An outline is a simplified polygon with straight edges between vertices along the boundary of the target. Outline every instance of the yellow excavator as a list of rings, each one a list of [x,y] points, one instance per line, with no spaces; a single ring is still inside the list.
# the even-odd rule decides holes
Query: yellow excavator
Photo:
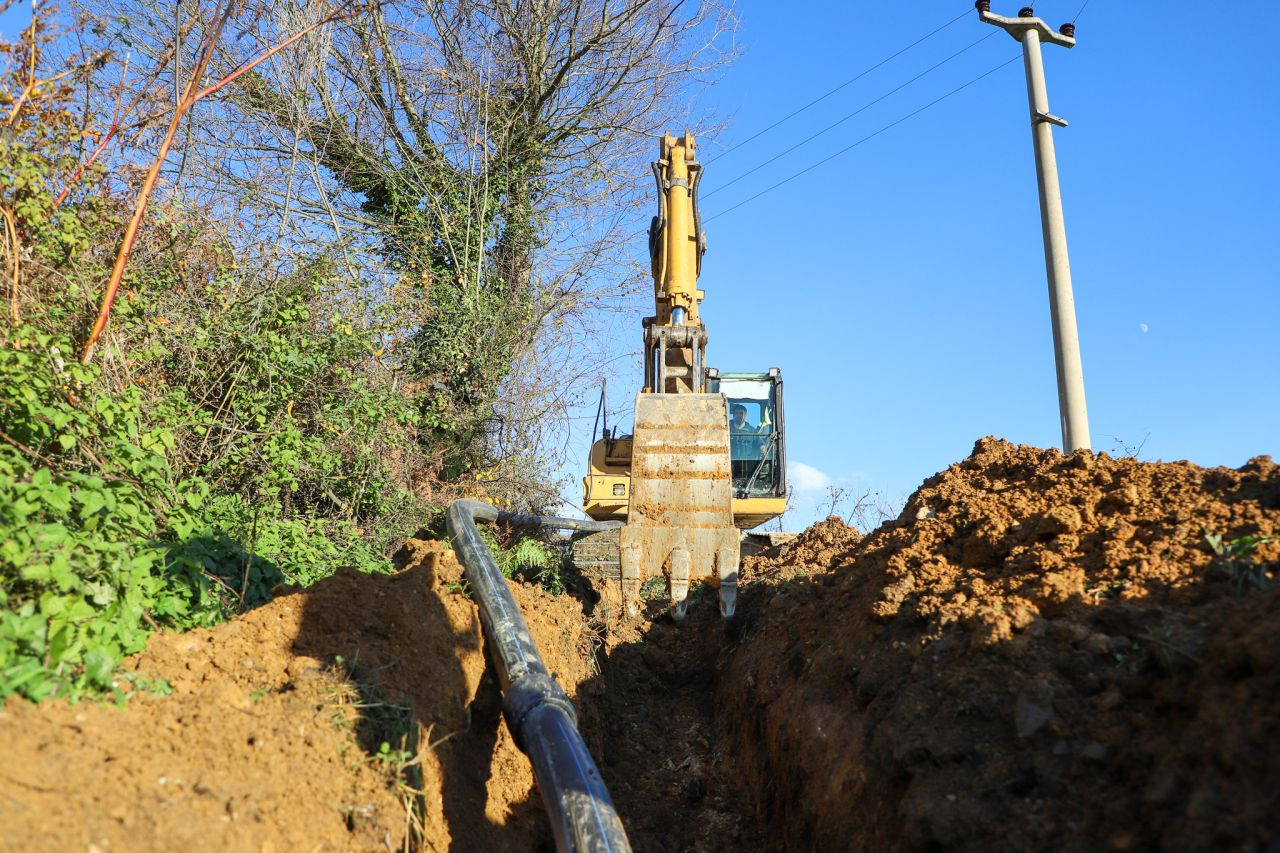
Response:
[[[580,571],[600,579],[620,578],[623,612],[633,617],[639,608],[641,587],[649,577],[665,577],[674,620],[684,619],[691,584],[702,579],[718,589],[721,615],[729,619],[735,608],[742,532],[781,515],[786,509],[785,457],[782,379],[777,367],[765,373],[722,373],[706,366],[707,334],[698,310],[705,293],[696,286],[706,245],[698,208],[698,188],[702,175],[693,135],[663,135],[653,170],[658,189],[658,212],[648,229],[656,313],[643,319],[645,381],[636,398],[632,435],[617,436],[606,431],[591,445],[582,508],[592,519],[625,521],[620,530],[590,534],[574,541],[573,558]]]

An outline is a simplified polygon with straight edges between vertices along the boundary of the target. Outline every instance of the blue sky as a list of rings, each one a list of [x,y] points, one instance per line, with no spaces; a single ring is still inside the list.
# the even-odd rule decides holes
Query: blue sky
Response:
[[[1042,447],[1060,445],[1047,294],[1023,72],[1019,60],[784,186],[708,223],[703,314],[711,335],[710,364],[726,371],[780,367],[786,380],[788,452],[799,493],[786,527],[797,530],[819,517],[825,483],[899,502],[931,474],[968,455],[974,441],[987,434]],[[1236,467],[1258,454],[1280,455],[1280,405],[1274,325],[1280,313],[1280,160],[1280,56],[1256,36],[1280,29],[1280,8],[1263,4],[1243,18],[1184,0],[1149,8],[1091,0],[1079,21],[1077,48],[1044,48],[1051,109],[1071,124],[1055,130],[1094,450],[1142,445],[1140,457]],[[1019,53],[1015,40],[981,23],[965,0],[917,4],[767,3],[749,0],[738,5],[744,56],[690,103],[690,111],[730,120],[724,134],[699,139],[705,171],[703,210],[706,219],[902,117]],[[725,150],[967,10],[968,16],[795,118],[721,157]],[[992,37],[812,142],[796,147],[808,136],[884,94],[990,32]],[[566,470],[568,502],[576,503],[589,426],[583,426]],[[1082,0],[1039,3],[1035,11],[1055,26],[1077,14]],[[0,17],[0,30],[11,35],[30,14],[26,4]],[[638,357],[625,395],[610,383],[617,404],[640,382]],[[717,188],[776,155],[769,165],[718,193]],[[640,313],[622,346],[639,350]],[[993,11],[1014,16],[1020,4],[996,2]]]
[[[20,4],[16,4],[0,14],[0,35],[9,40],[14,40],[22,29],[29,25],[31,20],[31,7],[29,3],[23,2]],[[3,5],[3,0],[0,0],[0,5]]]
[[[900,501],[929,475],[968,455],[975,440],[989,434],[1040,447],[1061,446],[1048,302],[1023,70],[1020,60],[825,165],[711,222],[701,285],[708,294],[702,310],[713,340],[709,363],[729,371],[781,367],[786,381],[788,458],[809,467],[792,481],[807,486],[786,526],[799,529],[817,516],[823,481]],[[1094,450],[1143,443],[1140,457],[1236,467],[1258,454],[1280,455],[1280,405],[1274,325],[1280,313],[1280,166],[1277,162],[1280,54],[1248,41],[1280,25],[1276,6],[1256,7],[1247,19],[1207,13],[1205,5],[1174,1],[1146,10],[1105,0],[1092,0],[1079,20],[1077,48],[1044,48],[1051,109],[1071,124],[1055,130]],[[744,3],[739,6],[746,55],[702,95],[701,108],[733,119],[722,139],[701,140],[707,218],[967,82],[1021,50],[1002,32],[806,146],[796,143],[987,34],[975,13],[780,127],[720,158],[717,154],[973,6],[963,2],[894,5]],[[1055,26],[1077,14],[1081,1],[1038,3],[1036,13]],[[708,199],[715,188],[779,153],[770,165]],[[1015,16],[1019,5],[995,3],[992,11]]]

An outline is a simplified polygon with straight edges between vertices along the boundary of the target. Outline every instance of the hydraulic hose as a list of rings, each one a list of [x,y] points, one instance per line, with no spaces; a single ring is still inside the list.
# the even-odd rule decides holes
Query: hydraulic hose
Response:
[[[463,499],[451,503],[445,518],[453,549],[464,566],[465,574],[479,607],[483,629],[496,659],[506,720],[517,745],[529,756],[549,817],[558,850],[588,853],[630,853],[631,849],[615,807],[577,726],[576,714],[568,698],[548,672],[510,590],[485,542],[480,537],[474,521],[481,519],[549,529],[604,530],[619,527],[619,522],[597,522],[555,517],[517,515],[501,511],[480,501]]]

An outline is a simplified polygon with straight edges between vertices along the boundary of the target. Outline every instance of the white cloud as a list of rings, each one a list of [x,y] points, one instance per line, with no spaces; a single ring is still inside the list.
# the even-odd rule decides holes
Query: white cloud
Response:
[[[798,493],[823,491],[832,481],[828,475],[816,468],[801,462],[789,461],[787,467],[788,484]]]
[[[1142,333],[1145,334],[1149,331],[1149,326],[1144,323],[1140,323],[1139,328]]]

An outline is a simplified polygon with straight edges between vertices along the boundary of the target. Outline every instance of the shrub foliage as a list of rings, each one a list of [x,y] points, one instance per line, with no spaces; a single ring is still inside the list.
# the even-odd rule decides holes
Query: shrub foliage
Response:
[[[47,30],[44,4],[16,43],[0,43],[0,281],[7,297],[0,341],[0,692],[37,698],[109,689],[116,664],[154,629],[208,624],[268,598],[278,582],[309,583],[344,566],[385,572],[389,551],[463,491],[527,512],[557,498],[540,450],[558,446],[548,413],[565,412],[574,379],[591,373],[577,346],[591,338],[585,312],[629,279],[623,208],[640,203],[641,141],[685,105],[685,82],[726,60],[732,17],[715,2],[682,9],[657,0],[617,4],[577,0],[549,8],[503,3],[353,3],[321,20],[309,4],[197,3],[179,19],[148,3],[97,0],[65,39]],[[559,587],[556,555],[535,541],[518,542],[499,558],[507,571]]]
[[[264,601],[280,583],[308,584],[344,566],[372,572],[390,571],[386,553],[431,515],[432,449],[418,440],[421,402],[405,385],[386,347],[393,325],[323,251],[288,265],[264,263],[259,247],[236,245],[218,235],[213,212],[168,200],[152,207],[150,241],[133,258],[103,346],[92,364],[75,357],[116,248],[131,187],[127,171],[90,168],[62,204],[55,195],[73,179],[88,132],[71,110],[69,86],[35,86],[10,125],[0,129],[0,210],[6,222],[4,250],[9,316],[0,335],[0,697],[16,692],[33,699],[109,690],[122,657],[140,649],[151,630],[208,625]],[[24,62],[10,63],[8,105],[29,83]],[[7,45],[5,56],[26,59],[18,47]]]

